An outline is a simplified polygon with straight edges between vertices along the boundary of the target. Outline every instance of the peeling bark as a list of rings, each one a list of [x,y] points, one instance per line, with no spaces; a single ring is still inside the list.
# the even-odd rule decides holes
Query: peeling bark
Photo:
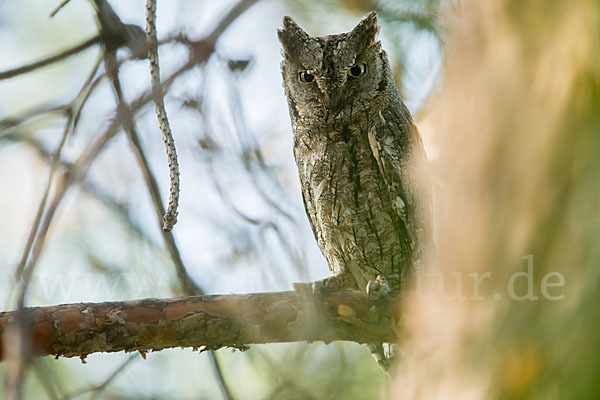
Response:
[[[188,347],[210,349],[225,347],[245,348],[247,344],[302,341],[322,341],[327,343],[337,340],[360,342],[396,342],[397,327],[392,322],[400,299],[399,295],[376,303],[368,299],[363,291],[333,291],[305,298],[296,292],[283,292],[229,295],[196,296],[168,299],[148,299],[118,302],[68,304],[55,306],[25,308],[22,313],[30,340],[31,354],[35,356],[49,355],[85,358],[88,354],[99,352],[138,351],[142,353],[176,347]],[[18,317],[17,311],[0,313],[0,359],[5,359],[9,351],[11,326]]]

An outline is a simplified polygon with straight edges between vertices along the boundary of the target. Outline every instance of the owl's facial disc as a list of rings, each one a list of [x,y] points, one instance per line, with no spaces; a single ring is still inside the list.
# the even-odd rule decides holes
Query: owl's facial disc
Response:
[[[357,101],[368,101],[379,93],[384,86],[380,84],[384,79],[383,75],[385,54],[382,52],[380,43],[375,39],[379,30],[375,13],[371,13],[357,24],[355,28],[350,32],[322,37],[312,37],[307,33],[289,17],[284,18],[284,26],[278,33],[284,52],[282,67],[286,92],[293,115],[299,116],[319,114],[324,115],[338,115],[344,107],[349,107]]]
[[[298,72],[298,81],[308,89],[312,86],[316,86],[321,93],[322,105],[336,114],[339,110],[339,106],[347,101],[352,91],[345,87],[353,84],[355,80],[361,79],[367,73],[367,64],[364,62],[357,62],[351,66],[344,68],[340,66],[336,66],[326,69],[325,74],[321,71],[311,70],[302,70]],[[344,76],[336,76],[340,74]]]

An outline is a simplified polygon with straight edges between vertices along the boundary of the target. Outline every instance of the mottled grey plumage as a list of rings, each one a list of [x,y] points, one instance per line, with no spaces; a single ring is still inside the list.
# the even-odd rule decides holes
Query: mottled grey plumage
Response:
[[[281,66],[294,134],[294,153],[299,172],[304,202],[316,239],[334,275],[320,282],[327,289],[363,289],[380,274],[393,289],[399,289],[407,276],[420,263],[430,218],[429,186],[414,174],[415,165],[421,166],[425,158],[420,137],[408,110],[401,99],[393,78],[387,57],[376,37],[379,30],[376,14],[371,12],[351,32],[315,38],[308,35],[289,16],[283,19],[284,28],[277,32],[284,49],[284,58]]]

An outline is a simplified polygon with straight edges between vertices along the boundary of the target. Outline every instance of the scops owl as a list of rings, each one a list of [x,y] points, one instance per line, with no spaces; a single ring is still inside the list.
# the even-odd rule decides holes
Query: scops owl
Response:
[[[294,135],[294,154],[299,173],[305,209],[320,248],[334,275],[316,283],[327,289],[365,289],[368,283],[383,277],[392,290],[399,290],[408,276],[421,262],[427,237],[431,211],[428,185],[417,172],[424,163],[425,155],[419,134],[395,84],[387,56],[377,38],[378,30],[377,15],[373,12],[360,21],[351,32],[312,38],[289,17],[285,17],[278,35],[284,51],[281,67]]]

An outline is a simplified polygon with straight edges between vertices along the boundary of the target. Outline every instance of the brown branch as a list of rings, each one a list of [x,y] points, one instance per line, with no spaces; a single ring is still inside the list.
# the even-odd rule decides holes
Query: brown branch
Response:
[[[30,64],[29,64],[6,71],[0,72],[0,80],[11,78],[15,76],[30,72],[56,62],[61,61],[84,50],[100,41],[100,36],[95,36],[76,46],[49,57]]]
[[[167,232],[171,231],[177,220],[180,186],[179,167],[174,139],[171,130],[164,102],[164,94],[162,85],[160,79],[160,72],[156,23],[156,0],[147,0],[146,7],[146,43],[148,50],[148,56],[150,68],[152,89],[154,96],[155,108],[167,154],[170,176],[170,181],[169,200],[167,210],[163,217],[163,231]]]
[[[225,400],[234,400],[235,398],[229,385],[223,373],[223,369],[220,361],[217,357],[217,351],[210,351],[209,358],[216,380],[219,385],[220,390],[222,395]]]
[[[69,116],[65,124],[62,137],[60,142],[50,161],[50,169],[48,179],[45,190],[37,210],[31,230],[28,236],[26,244],[15,272],[17,279],[23,279],[24,281],[22,293],[20,297],[24,297],[29,281],[29,277],[22,278],[22,276],[29,256],[37,258],[38,254],[30,255],[36,235],[39,231],[43,215],[46,208],[51,189],[52,189],[55,175],[60,165],[61,153],[67,139],[73,118],[73,114],[69,112]]]
[[[123,222],[130,232],[152,248],[162,250],[158,243],[153,239],[131,218],[127,207],[112,197],[111,194],[89,180],[80,180],[77,184],[91,199],[97,201],[111,211]],[[12,143],[21,143],[29,147],[41,161],[50,163],[53,157],[53,153],[45,149],[42,142],[30,135],[15,133],[8,133],[0,137],[0,142],[5,141]],[[70,171],[73,167],[73,163],[63,160],[59,160],[61,170]]]
[[[70,0],[62,0],[60,4],[55,7],[50,14],[50,17],[54,17],[60,10],[70,2]]]
[[[56,306],[25,308],[21,313],[27,323],[32,354],[36,356],[49,355],[84,358],[91,353],[100,352],[138,351],[142,353],[177,347],[216,349],[223,347],[245,348],[247,344],[305,341],[322,341],[326,343],[338,340],[352,341],[360,343],[375,342],[394,342],[398,339],[389,317],[396,314],[401,296],[391,298],[377,307],[361,291],[322,292],[322,298],[312,297],[305,299],[296,292],[282,292],[228,295],[197,296],[169,299],[149,299],[118,302],[69,304]],[[16,311],[0,313],[0,360],[6,356],[6,346],[10,345],[10,332],[18,316]]]
[[[63,397],[62,400],[67,400],[75,398],[80,396],[84,394],[91,393],[90,399],[97,398],[115,378],[119,376],[134,360],[139,359],[137,354],[131,355],[114,370],[102,383],[78,390],[70,394]]]
[[[116,52],[116,50],[124,46],[128,48],[134,58],[142,59],[146,58],[148,54],[146,46],[144,29],[134,24],[124,24],[110,5],[107,0],[94,0],[93,3],[96,11],[96,15],[100,28],[100,36],[106,52]]]
[[[235,20],[252,6],[260,0],[241,0],[233,6],[224,17],[220,20],[218,24],[209,35],[206,40],[207,42],[212,43],[216,43],[217,40],[222,34]]]

